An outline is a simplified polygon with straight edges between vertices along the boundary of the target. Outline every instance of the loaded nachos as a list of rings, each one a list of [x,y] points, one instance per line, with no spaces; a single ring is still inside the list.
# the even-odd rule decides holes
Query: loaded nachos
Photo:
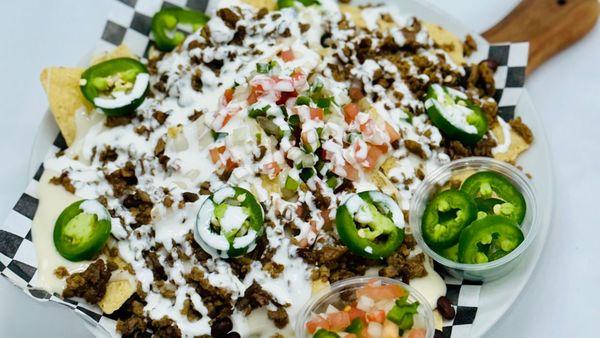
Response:
[[[124,45],[93,60],[88,68],[47,68],[40,75],[53,114],[69,147],[46,161],[38,192],[40,202],[33,224],[33,239],[38,255],[38,286],[50,292],[86,300],[117,320],[116,334],[132,337],[150,332],[156,336],[217,337],[291,337],[297,314],[311,295],[337,281],[369,274],[401,279],[422,293],[434,309],[446,292],[445,285],[411,235],[407,222],[410,195],[429,172],[456,158],[478,155],[514,162],[534,138],[520,119],[505,121],[496,114],[493,60],[470,65],[467,58],[476,45],[470,36],[464,42],[444,29],[400,12],[394,6],[374,5],[358,7],[330,0],[312,1],[221,0],[208,14],[179,9],[165,9],[154,15],[152,28],[155,45],[146,59],[139,60]],[[177,28],[182,25],[191,26],[193,33],[186,36]]]

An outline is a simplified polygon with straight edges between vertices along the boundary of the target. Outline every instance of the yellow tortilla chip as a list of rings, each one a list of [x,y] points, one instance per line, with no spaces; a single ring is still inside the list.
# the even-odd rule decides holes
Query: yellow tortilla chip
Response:
[[[131,51],[127,45],[121,44],[110,52],[106,52],[100,55],[93,57],[90,63],[93,65],[102,62],[112,59],[124,57],[128,57],[138,59]]]
[[[84,109],[89,112],[93,107],[85,98],[82,94],[79,85],[81,75],[85,69],[78,67],[73,68],[61,67],[52,67],[43,69],[40,76],[40,80],[48,98],[50,109],[66,141],[67,145],[71,145],[76,137],[75,113],[80,109]],[[93,59],[92,63],[98,63],[109,59],[128,56],[133,58],[133,55],[127,46],[121,45],[114,50],[97,58]]]
[[[258,9],[262,8],[266,8],[270,11],[277,9],[277,2],[274,0],[242,0],[242,3],[243,2],[254,7]]]
[[[433,312],[434,316],[434,326],[436,330],[442,330],[443,328],[443,319],[440,314],[438,310],[434,310]]]
[[[264,189],[271,193],[279,193],[281,192],[280,187],[280,183],[277,177],[273,178],[275,179],[270,179],[269,177],[265,175],[261,175],[262,185]]]
[[[43,70],[40,76],[40,80],[48,98],[50,109],[68,145],[71,145],[76,136],[75,113],[80,109],[92,110],[92,105],[83,97],[79,85],[80,77],[84,69],[78,68],[50,67]]]
[[[385,175],[389,175],[390,171],[397,166],[399,161],[395,158],[394,157],[390,157],[382,164],[380,168],[383,172]]]
[[[312,281],[311,288],[313,296],[315,294],[316,294],[322,290],[329,287],[330,283],[328,281],[324,281],[320,279],[319,279]]]
[[[370,176],[371,181],[383,192],[388,195],[398,198],[399,194],[397,189],[387,176],[382,173],[382,172],[378,170],[374,170]]]
[[[511,128],[510,134],[511,136],[511,143],[508,150],[506,152],[494,154],[494,158],[500,160],[511,163],[515,162],[519,155],[529,148],[529,144],[518,134]],[[496,138],[497,142],[501,145],[504,141],[504,136],[502,128],[500,124],[496,123],[492,129],[492,132]]]
[[[461,40],[454,34],[438,25],[430,23],[424,22],[422,23],[428,31],[431,38],[434,42],[441,46],[445,45],[449,45],[452,50],[447,52],[455,63],[459,65],[464,64],[465,60],[463,56],[463,46]]]
[[[119,309],[135,291],[131,284],[128,280],[118,280],[116,281],[111,281],[107,284],[107,288],[104,297],[100,300],[98,304],[104,313],[110,314]]]
[[[351,18],[350,19],[357,27],[362,28],[366,28],[366,23],[362,15],[362,11],[359,7],[346,4],[341,4],[339,5],[340,11],[344,14],[349,14],[347,15]]]

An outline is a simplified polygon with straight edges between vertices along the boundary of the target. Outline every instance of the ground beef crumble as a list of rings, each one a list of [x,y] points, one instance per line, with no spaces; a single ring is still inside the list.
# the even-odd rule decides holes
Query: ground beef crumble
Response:
[[[521,117],[518,117],[508,122],[509,123],[511,127],[516,133],[522,137],[527,144],[531,144],[533,141],[533,134],[530,129],[527,125],[523,123]]]
[[[72,183],[72,182],[69,176],[68,172],[64,171],[66,172],[62,172],[59,176],[53,177],[48,181],[52,184],[57,185],[62,185],[65,190],[71,193],[75,193],[76,190]]]
[[[477,50],[477,44],[473,37],[469,34],[468,34],[465,39],[464,43],[463,44],[463,52],[466,57],[470,56],[473,52]]]
[[[190,273],[184,276],[184,277],[189,285],[193,286],[201,297],[208,311],[209,318],[217,318],[223,316],[230,316],[233,311],[233,307],[231,293],[225,289],[213,286],[205,277],[203,272],[195,266]]]
[[[110,278],[111,274],[103,260],[97,260],[89,265],[83,272],[70,275],[66,280],[66,286],[61,295],[66,298],[77,297],[84,298],[89,304],[97,304],[103,297],[106,291],[106,286]]]

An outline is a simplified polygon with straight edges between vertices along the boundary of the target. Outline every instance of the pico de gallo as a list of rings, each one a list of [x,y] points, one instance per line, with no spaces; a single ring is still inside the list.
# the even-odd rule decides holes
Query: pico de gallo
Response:
[[[305,325],[309,337],[319,338],[425,338],[427,333],[426,320],[421,304],[417,301],[410,299],[410,294],[405,288],[397,284],[386,283],[379,279],[373,279],[356,289],[350,297],[353,301],[339,305],[329,304],[324,313],[313,313],[312,317]]]

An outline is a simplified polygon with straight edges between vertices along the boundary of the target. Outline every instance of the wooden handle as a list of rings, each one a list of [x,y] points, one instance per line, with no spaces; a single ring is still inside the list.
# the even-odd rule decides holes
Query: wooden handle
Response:
[[[523,0],[507,17],[482,35],[490,42],[507,42],[530,41],[529,61],[526,73],[529,74],[544,62],[560,51],[568,47],[586,35],[593,27],[598,19],[600,4],[599,0]]]

